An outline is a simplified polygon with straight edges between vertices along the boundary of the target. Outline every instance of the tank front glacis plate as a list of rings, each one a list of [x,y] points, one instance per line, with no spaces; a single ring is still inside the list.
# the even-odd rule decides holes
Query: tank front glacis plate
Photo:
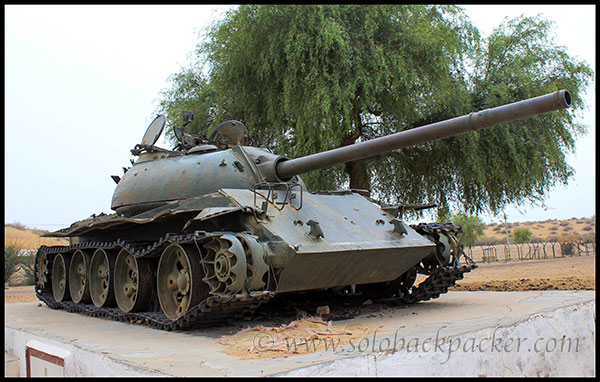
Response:
[[[275,235],[280,237],[299,254],[318,253],[376,249],[386,249],[406,247],[434,247],[432,242],[418,234],[405,223],[407,234],[402,235],[393,231],[394,226],[388,221],[394,217],[382,211],[380,207],[358,194],[332,195],[311,194],[303,191],[302,200],[302,208],[298,210],[287,204],[281,211],[269,203],[268,212],[268,219],[262,219],[262,225]],[[260,208],[264,198],[258,196],[254,206],[254,194],[251,190],[233,189],[221,190],[231,199],[240,205]],[[310,236],[311,227],[307,224],[310,220],[317,222],[323,234],[323,238],[316,239]],[[276,201],[283,201],[285,193],[275,190],[278,194]],[[297,205],[299,199],[294,199],[293,204]],[[261,194],[266,194],[266,191],[256,191]]]
[[[380,282],[393,280],[417,264],[433,251],[435,245],[405,224],[406,234],[394,232],[394,225],[389,222],[393,217],[376,205],[358,194],[330,195],[311,194],[304,192],[302,196],[302,207],[298,210],[288,205],[279,211],[271,202],[268,206],[267,216],[256,223],[273,237],[281,238],[292,250],[295,254],[289,258],[278,280],[277,292],[285,292],[325,288],[355,284]],[[254,205],[254,192],[247,190],[226,189],[221,191],[241,206],[259,207]],[[310,221],[317,222],[320,230],[311,232]],[[285,192],[278,192],[277,200],[282,201],[285,197]],[[261,204],[265,199],[257,194],[256,203]],[[293,204],[299,206],[300,195],[296,195]]]

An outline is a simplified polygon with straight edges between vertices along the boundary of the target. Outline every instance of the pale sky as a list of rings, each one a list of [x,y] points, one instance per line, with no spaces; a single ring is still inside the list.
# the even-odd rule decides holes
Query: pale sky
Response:
[[[109,175],[123,175],[122,167],[128,167],[132,158],[130,151],[141,139],[149,123],[153,120],[160,91],[168,87],[168,77],[184,66],[199,40],[198,33],[233,6],[177,5],[5,5],[5,223],[19,222],[31,227],[54,230],[69,226],[73,222],[101,212],[112,213],[110,206],[115,184]],[[586,94],[588,108],[582,117],[590,132],[577,141],[575,154],[568,156],[568,163],[575,168],[576,174],[567,187],[556,187],[546,198],[547,210],[527,206],[506,209],[509,221],[519,221],[589,217],[595,214],[595,81]],[[595,5],[590,5],[469,5],[464,7],[482,34],[487,36],[506,16],[510,19],[522,14],[530,16],[539,14],[556,22],[556,42],[567,48],[569,54],[587,62],[595,72]],[[169,147],[162,138],[158,145]],[[500,218],[483,217],[486,222]]]

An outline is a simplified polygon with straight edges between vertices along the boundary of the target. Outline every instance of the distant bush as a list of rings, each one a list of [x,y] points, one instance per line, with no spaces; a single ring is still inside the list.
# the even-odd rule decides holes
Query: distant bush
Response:
[[[593,227],[591,226],[585,226],[587,227],[583,227],[582,230],[585,231],[589,231],[593,230]]]
[[[567,256],[575,254],[574,253],[574,244],[571,242],[562,242],[561,244],[560,242],[561,251],[563,256]]]
[[[490,246],[497,245],[505,243],[506,239],[502,238],[494,237],[488,237],[484,236],[479,238],[478,239],[475,245],[480,246]]]
[[[14,223],[5,224],[5,226],[14,228],[20,230],[26,230],[27,228],[24,224],[17,222],[12,222]]]
[[[545,240],[538,236],[532,236],[530,240],[531,243],[543,243],[544,241]]]
[[[586,243],[596,242],[595,241],[595,235],[589,234],[584,235],[580,236],[580,240],[581,240]]]
[[[515,242],[516,243],[520,244],[530,242],[532,234],[530,230],[527,228],[516,228],[513,233],[513,238]]]

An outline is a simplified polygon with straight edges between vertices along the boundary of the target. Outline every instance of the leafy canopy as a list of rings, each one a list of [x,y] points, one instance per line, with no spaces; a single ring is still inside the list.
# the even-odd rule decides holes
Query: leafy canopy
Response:
[[[242,5],[209,28],[206,42],[198,44],[194,62],[171,77],[171,87],[162,92],[159,109],[168,115],[170,127],[180,124],[181,110],[193,110],[197,117],[191,132],[205,131],[228,119],[238,119],[250,128],[254,144],[293,158],[358,142],[566,88],[572,93],[573,109],[515,122],[499,127],[433,142],[302,175],[310,190],[347,187],[370,189],[372,195],[385,203],[417,203],[436,202],[442,207],[474,212],[490,211],[496,213],[507,204],[527,201],[540,202],[551,187],[559,183],[565,184],[574,173],[565,160],[565,153],[574,150],[574,137],[586,130],[575,121],[576,113],[584,108],[581,95],[593,76],[589,66],[574,59],[551,40],[552,24],[540,18],[521,17],[501,24],[488,39],[483,40],[459,7],[446,5]]]

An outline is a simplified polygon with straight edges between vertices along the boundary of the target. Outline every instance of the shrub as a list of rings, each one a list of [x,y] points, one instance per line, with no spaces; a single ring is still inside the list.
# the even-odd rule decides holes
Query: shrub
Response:
[[[518,228],[514,230],[513,235],[514,242],[519,244],[526,243],[530,241],[532,235],[531,231],[527,228]]]
[[[10,278],[19,268],[20,263],[19,258],[19,253],[18,255],[19,250],[16,246],[12,245],[8,245],[10,246],[5,247],[5,266],[4,270],[5,278],[5,284]]]
[[[571,242],[562,242],[561,244],[560,242],[561,251],[563,256],[567,256],[575,254],[574,253],[574,244]]]
[[[14,223],[5,224],[5,226],[12,227],[19,230],[26,230],[27,228],[24,224],[17,222],[12,222]]]
[[[20,258],[21,269],[23,269],[24,273],[24,278],[23,278],[25,285],[34,285],[35,281],[34,275],[34,271],[35,267],[34,268],[35,255],[34,253],[28,252],[28,253],[21,255]]]

